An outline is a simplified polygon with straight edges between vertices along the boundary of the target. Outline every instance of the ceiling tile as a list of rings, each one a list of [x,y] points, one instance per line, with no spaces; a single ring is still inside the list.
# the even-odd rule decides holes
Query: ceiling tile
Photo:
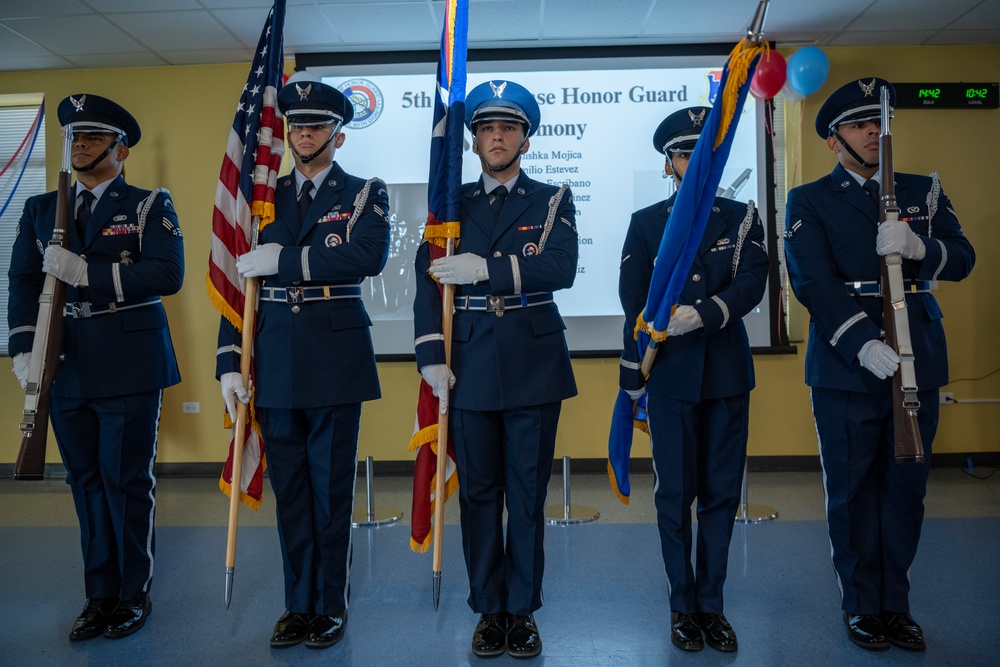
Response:
[[[72,68],[73,64],[63,58],[56,56],[43,56],[16,56],[6,57],[0,56],[0,71],[27,71],[50,70],[59,70]]]
[[[33,18],[72,15],[90,14],[94,11],[79,0],[3,0],[0,4],[0,19],[9,18]]]
[[[140,44],[102,17],[95,15],[89,16],[54,17],[45,19],[6,20],[5,25],[58,54],[69,55],[109,53],[130,53],[143,49]]]
[[[193,49],[230,48],[240,46],[239,42],[207,11],[170,11],[162,12],[108,14],[108,19],[118,25],[125,31],[155,51],[174,48],[182,45]]]
[[[89,69],[120,67],[147,67],[162,66],[170,64],[158,55],[147,51],[140,52],[105,54],[92,54],[67,56],[67,59],[82,68]]]
[[[370,2],[336,5],[321,5],[320,11],[332,25],[338,26],[338,31],[348,43],[366,45],[387,45],[410,44],[415,42],[436,43],[440,41],[441,27],[436,20],[433,12],[428,3],[399,3]]]
[[[841,33],[830,40],[829,44],[835,46],[867,46],[871,45],[888,46],[919,45],[932,36],[935,31],[895,30],[887,31],[854,31]]]

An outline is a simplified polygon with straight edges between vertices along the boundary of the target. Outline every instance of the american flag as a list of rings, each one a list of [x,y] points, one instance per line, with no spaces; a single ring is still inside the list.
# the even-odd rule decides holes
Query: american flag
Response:
[[[237,107],[219,177],[212,223],[212,242],[207,281],[207,290],[214,306],[239,332],[243,324],[245,286],[235,267],[236,258],[250,250],[255,242],[256,232],[275,219],[274,190],[284,151],[284,122],[276,105],[283,72],[283,25],[286,0],[276,0],[263,29],[249,74]],[[241,502],[254,509],[259,508],[263,490],[264,446],[254,416],[252,399],[245,436],[242,474],[239,485]],[[231,491],[233,442],[220,481],[220,488],[228,495]],[[231,425],[227,414],[226,425]]]
[[[458,239],[460,213],[466,82],[468,0],[447,0],[441,42],[432,130],[430,168],[428,184],[428,219],[423,236],[429,241],[431,261],[444,255],[448,239]],[[415,430],[409,445],[410,451],[417,449],[414,477],[410,545],[413,551],[426,553],[432,542],[431,519],[433,513],[437,475],[438,421],[438,400],[427,383],[421,381],[418,400]],[[445,495],[443,502],[459,487],[451,444],[446,443],[448,450]]]

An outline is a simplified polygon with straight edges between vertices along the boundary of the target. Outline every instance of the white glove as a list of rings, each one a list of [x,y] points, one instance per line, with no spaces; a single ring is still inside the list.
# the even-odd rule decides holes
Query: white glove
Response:
[[[16,354],[13,358],[13,367],[12,372],[16,377],[20,383],[22,390],[26,389],[26,385],[32,356],[32,352],[23,352]]]
[[[42,270],[47,273],[68,284],[75,287],[82,286],[88,286],[87,263],[82,257],[60,246],[50,245],[44,250]]]
[[[250,397],[249,393],[243,382],[242,374],[237,372],[227,372],[220,377],[220,381],[222,393],[230,418],[235,424],[237,417],[237,400],[245,404],[249,403]]]
[[[626,389],[624,390],[630,398],[631,400],[636,401],[640,399],[646,392],[646,387],[644,386],[639,389],[630,390]]]
[[[693,306],[681,305],[676,308],[668,323],[667,332],[668,336],[679,336],[695,330],[703,326],[702,318]]]
[[[437,259],[429,269],[430,274],[442,284],[476,284],[489,278],[486,259],[474,254],[466,253]]]
[[[899,369],[899,355],[888,345],[881,341],[872,339],[862,347],[857,356],[860,364],[880,379],[886,379],[894,374]]]
[[[240,256],[236,262],[236,267],[241,276],[246,278],[262,276],[277,275],[279,267],[279,259],[282,246],[275,243],[268,243],[259,246],[254,250]]]
[[[434,364],[425,366],[420,369],[420,373],[425,382],[430,386],[434,395],[439,398],[439,410],[443,414],[448,410],[448,390],[455,386],[456,378],[448,366],[444,364]]]
[[[923,241],[912,230],[906,221],[887,221],[879,225],[876,243],[876,253],[881,256],[895,253],[899,253],[903,258],[919,260],[923,259],[926,253],[926,248]]]

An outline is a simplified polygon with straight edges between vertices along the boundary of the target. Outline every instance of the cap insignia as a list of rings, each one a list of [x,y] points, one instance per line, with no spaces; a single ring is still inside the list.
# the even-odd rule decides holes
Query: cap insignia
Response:
[[[300,101],[307,101],[312,88],[312,83],[309,84],[303,88],[296,82],[295,86],[298,93],[300,97]]]
[[[78,100],[70,96],[69,99],[75,110],[76,111],[82,111],[86,100],[86,95],[84,94]]]
[[[706,111],[707,110],[703,109],[697,114],[696,114],[689,110],[688,114],[690,118],[693,123],[694,127],[701,127],[705,117]]]
[[[876,79],[872,79],[870,83],[866,84],[863,81],[859,80],[858,83],[861,88],[863,92],[865,97],[870,97],[874,95],[874,88],[876,83]]]
[[[506,87],[507,83],[506,81],[502,82],[499,86],[495,85],[491,80],[489,83],[492,90],[496,98],[502,98],[502,95]]]

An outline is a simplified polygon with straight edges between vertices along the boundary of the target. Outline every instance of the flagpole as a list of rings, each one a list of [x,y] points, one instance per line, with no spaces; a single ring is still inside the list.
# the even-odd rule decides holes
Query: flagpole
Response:
[[[450,400],[446,410],[439,415],[437,443],[438,441],[435,496],[435,511],[434,515],[432,579],[434,610],[438,610],[440,598],[443,554],[443,535],[445,494],[447,473],[448,428],[450,409]],[[442,331],[444,339],[445,363],[450,371],[453,319],[453,305],[455,285],[445,284],[442,291]],[[445,257],[454,255],[455,238],[448,238]],[[446,400],[450,391],[447,385],[444,390]]]
[[[226,556],[225,600],[227,611],[230,607],[235,569],[236,549],[242,479],[242,467],[249,405],[237,400],[237,412],[234,432]],[[240,369],[244,388],[250,391],[250,376],[254,339],[253,335],[259,279],[255,277],[246,278],[242,326],[241,355]],[[256,246],[256,239],[260,216],[254,216],[253,227],[255,229],[253,245]]]

